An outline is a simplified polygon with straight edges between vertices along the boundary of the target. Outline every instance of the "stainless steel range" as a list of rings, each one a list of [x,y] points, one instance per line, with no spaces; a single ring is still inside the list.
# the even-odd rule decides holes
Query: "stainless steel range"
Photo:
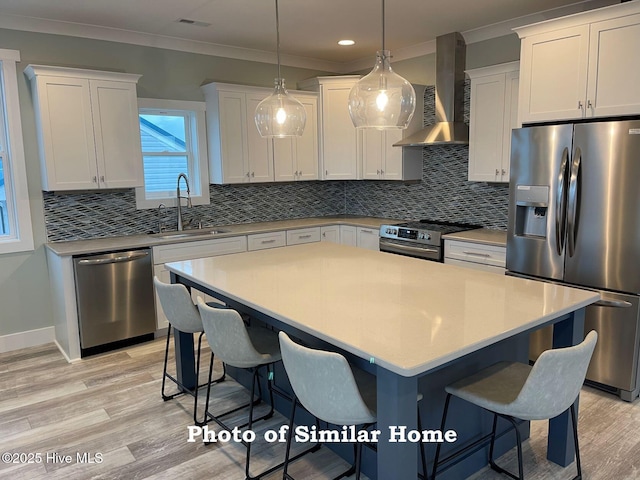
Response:
[[[380,230],[380,236],[379,245],[380,251],[439,262],[443,262],[444,254],[444,242],[443,235],[482,227],[476,225],[461,223],[443,222],[425,219],[419,221],[393,225],[381,225]]]

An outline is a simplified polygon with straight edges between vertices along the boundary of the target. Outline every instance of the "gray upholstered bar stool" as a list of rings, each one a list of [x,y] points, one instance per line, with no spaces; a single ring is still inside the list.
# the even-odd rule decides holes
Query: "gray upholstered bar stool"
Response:
[[[244,426],[251,430],[254,422],[271,417],[274,412],[273,389],[273,364],[281,359],[281,356],[276,332],[263,327],[247,326],[238,312],[230,308],[222,307],[211,307],[198,298],[198,307],[204,328],[212,352],[227,365],[251,371],[253,375],[250,391],[250,400],[248,404],[222,414],[214,415],[209,412],[210,385],[207,390],[205,417],[214,421],[225,430],[232,430],[221,420],[224,416],[245,407],[249,408],[248,421]],[[270,409],[264,416],[253,418],[254,405],[259,402],[254,401],[256,385],[260,393],[259,373],[261,369],[267,370],[267,374],[270,403]],[[270,468],[257,475],[252,476],[250,472],[251,442],[243,442],[246,448],[245,474],[247,480],[259,478],[281,468],[281,464]]]
[[[361,426],[360,430],[367,429],[377,422],[376,405],[376,378],[368,374],[356,375],[345,358],[339,353],[317,350],[302,346],[292,341],[287,334],[281,331],[279,337],[283,363],[294,393],[288,433],[283,476],[287,480],[293,480],[288,471],[290,453],[296,408],[298,402],[317,419],[334,425]],[[334,480],[348,476],[355,472],[355,478],[360,479],[362,442],[358,442],[355,447],[354,464]],[[426,462],[424,449],[420,448],[423,472],[426,479]],[[422,431],[419,412],[418,414],[418,428]],[[422,398],[419,394],[418,401]]]
[[[523,480],[522,442],[516,419],[527,420],[543,420],[550,419],[570,410],[573,430],[577,475],[573,480],[580,480],[582,476],[580,460],[575,403],[585,379],[587,370],[597,341],[597,332],[591,331],[581,343],[571,347],[547,350],[541,354],[533,366],[516,362],[500,362],[464,379],[458,381],[446,387],[447,394],[440,431],[444,431],[449,404],[453,395],[493,413],[494,415],[489,458],[491,468],[512,478]],[[493,459],[493,453],[498,416],[509,421],[516,432],[519,477],[498,466]],[[434,461],[432,479],[436,476],[438,466],[448,461],[439,462],[440,444],[438,444]]]
[[[187,388],[176,378],[167,372],[167,367],[171,334],[172,328],[184,333],[199,334],[196,361],[196,383],[199,379],[202,338],[204,334],[202,321],[197,308],[193,303],[189,292],[183,284],[167,284],[162,282],[154,275],[154,284],[160,303],[169,323],[165,351],[161,394],[164,401],[172,399],[187,392],[194,397],[194,422],[199,425],[206,423],[206,411],[203,420],[198,419],[197,415],[198,397],[198,390],[206,385],[223,381],[225,377],[224,364],[222,376],[212,381],[212,376],[214,360],[214,354],[211,355],[207,383],[198,385],[193,389]],[[167,396],[165,389],[167,378],[174,382],[181,389],[176,393]]]

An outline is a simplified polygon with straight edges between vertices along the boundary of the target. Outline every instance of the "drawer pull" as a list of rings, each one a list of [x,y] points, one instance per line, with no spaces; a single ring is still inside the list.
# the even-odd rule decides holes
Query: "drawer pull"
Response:
[[[298,239],[304,239],[311,238],[311,234],[308,234],[304,235],[299,235]]]
[[[491,256],[490,254],[482,253],[467,251],[463,251],[463,254],[468,255],[477,256],[486,258],[490,258]]]
[[[264,244],[268,244],[273,243],[277,240],[273,239],[269,239],[271,240],[262,240],[261,243]]]

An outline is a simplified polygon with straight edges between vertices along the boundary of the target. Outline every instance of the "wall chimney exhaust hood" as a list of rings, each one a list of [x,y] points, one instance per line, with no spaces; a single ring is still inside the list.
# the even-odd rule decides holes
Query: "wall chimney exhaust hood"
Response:
[[[464,39],[460,33],[454,32],[436,38],[436,74],[435,97],[435,109],[436,123],[407,136],[393,146],[412,147],[422,147],[430,145],[455,144],[469,144],[469,128],[463,121],[464,115],[464,96],[466,48]]]

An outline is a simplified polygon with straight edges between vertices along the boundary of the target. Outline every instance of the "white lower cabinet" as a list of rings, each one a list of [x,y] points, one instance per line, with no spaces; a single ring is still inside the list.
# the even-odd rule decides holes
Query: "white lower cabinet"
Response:
[[[321,240],[321,231],[320,227],[310,227],[312,228],[307,228],[291,230],[286,231],[286,245],[295,245],[307,243],[318,242]]]
[[[248,235],[247,242],[248,251],[252,251],[286,246],[286,233],[282,230],[277,232],[272,232],[261,234],[256,234]]]
[[[357,246],[361,248],[372,250],[379,251],[379,229],[357,227]]]
[[[247,236],[239,236],[210,240],[198,241],[156,246],[153,247],[154,274],[162,281],[166,283],[170,283],[170,273],[163,264],[169,262],[180,261],[204,257],[216,256],[247,251]],[[163,329],[168,327],[168,322],[156,295],[157,329]],[[201,297],[206,301],[210,301],[214,299],[196,290],[192,290],[192,297],[195,303],[197,297]]]
[[[357,246],[357,227],[348,225],[340,225],[340,243],[344,245]]]
[[[340,226],[338,225],[329,226],[321,227],[321,241],[323,242],[340,243]]]
[[[445,249],[444,264],[456,265],[500,274],[505,274],[506,264],[506,247],[495,245],[489,245],[472,242],[468,242],[456,240],[445,240]]]
[[[330,242],[338,244],[354,246],[358,246],[357,235],[357,227],[349,225],[333,225],[331,226],[321,227],[321,241],[325,242]]]

